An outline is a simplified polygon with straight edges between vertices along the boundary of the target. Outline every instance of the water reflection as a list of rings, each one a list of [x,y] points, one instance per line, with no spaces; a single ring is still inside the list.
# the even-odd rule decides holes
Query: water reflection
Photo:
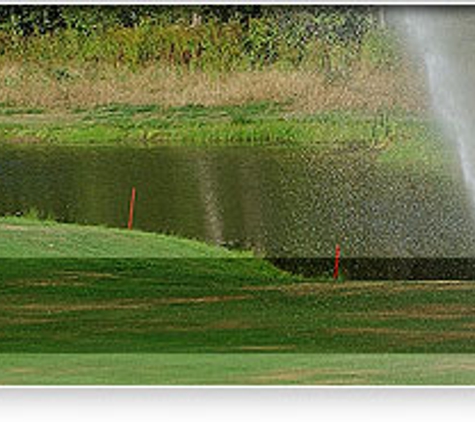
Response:
[[[335,243],[341,243],[345,256],[475,256],[474,229],[464,192],[448,173],[433,174],[423,169],[404,172],[380,165],[372,158],[365,158],[356,154],[323,156],[314,151],[248,148],[115,148],[100,148],[12,147],[2,149],[0,160],[0,214],[26,213],[31,208],[38,209],[43,216],[51,216],[60,221],[123,227],[127,224],[128,199],[133,185],[138,189],[134,227],[144,230],[176,234],[215,243],[255,250],[269,256],[332,256]]]

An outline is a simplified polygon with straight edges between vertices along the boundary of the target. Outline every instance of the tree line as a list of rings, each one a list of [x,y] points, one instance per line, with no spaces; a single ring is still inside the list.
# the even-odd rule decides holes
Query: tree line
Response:
[[[135,66],[155,62],[160,62],[168,65],[207,69],[228,70],[232,68],[257,68],[278,63],[288,66],[300,66],[306,63],[329,72],[347,67],[349,63],[359,59],[364,42],[369,39],[372,43],[370,49],[384,47],[373,35],[379,31],[377,9],[370,6],[275,6],[253,5],[214,6],[208,5],[187,6],[131,5],[98,6],[46,5],[0,5],[0,58],[32,59],[36,62],[51,61],[103,62]]]

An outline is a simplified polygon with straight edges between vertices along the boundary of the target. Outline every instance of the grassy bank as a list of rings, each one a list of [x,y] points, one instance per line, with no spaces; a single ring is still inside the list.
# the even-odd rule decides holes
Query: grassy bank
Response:
[[[135,106],[118,104],[90,109],[82,109],[56,114],[34,109],[0,107],[0,145],[13,145],[102,146],[156,147],[161,145],[170,146],[247,146],[301,148],[310,148],[323,152],[345,152],[369,155],[390,165],[426,165],[435,169],[443,160],[441,136],[426,117],[406,112],[385,110],[373,113],[349,111],[299,112],[293,110],[291,104],[270,102],[258,102],[235,106],[204,106],[162,107],[154,104]]]
[[[69,224],[60,224],[53,221],[42,221],[32,218],[2,217],[0,221],[0,235],[2,239],[0,246],[0,259],[5,258],[242,258],[251,257],[251,254],[243,252],[233,252],[226,249],[205,244],[201,242],[166,235],[102,227],[84,226]]]
[[[224,145],[239,145],[315,147],[325,150],[338,149],[386,150],[394,146],[400,146],[408,141],[431,142],[437,136],[425,119],[409,113],[385,111],[371,113],[344,111],[305,113],[294,112],[289,104],[259,102],[236,106],[225,106],[207,107],[195,105],[165,108],[155,105],[134,106],[114,105],[86,110],[79,109],[69,113],[51,114],[34,109],[0,108],[0,142],[13,144],[82,145],[127,145],[136,146],[181,145],[209,146]]]
[[[99,384],[126,385],[320,385],[473,385],[475,380],[474,357],[469,354],[276,354],[241,353],[237,354],[43,354],[2,354],[0,362],[0,385],[95,385]]]

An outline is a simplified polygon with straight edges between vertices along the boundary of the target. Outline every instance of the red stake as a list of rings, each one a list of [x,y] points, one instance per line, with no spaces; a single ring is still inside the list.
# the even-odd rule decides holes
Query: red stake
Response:
[[[339,273],[339,269],[340,251],[340,245],[338,244],[336,245],[335,254],[335,260],[334,267],[333,278],[336,280],[338,277]]]
[[[129,208],[129,214],[128,225],[128,229],[131,230],[133,225],[134,207],[135,203],[136,191],[135,187],[133,187],[132,190]]]

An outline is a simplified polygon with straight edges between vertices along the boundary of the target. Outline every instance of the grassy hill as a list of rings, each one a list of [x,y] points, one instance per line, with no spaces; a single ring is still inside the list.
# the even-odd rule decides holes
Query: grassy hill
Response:
[[[51,221],[41,221],[34,219],[11,217],[0,218],[0,258],[168,258],[217,258],[250,257],[250,253],[232,252],[226,249],[205,244],[201,242],[165,235],[120,229],[69,224],[61,224]]]

